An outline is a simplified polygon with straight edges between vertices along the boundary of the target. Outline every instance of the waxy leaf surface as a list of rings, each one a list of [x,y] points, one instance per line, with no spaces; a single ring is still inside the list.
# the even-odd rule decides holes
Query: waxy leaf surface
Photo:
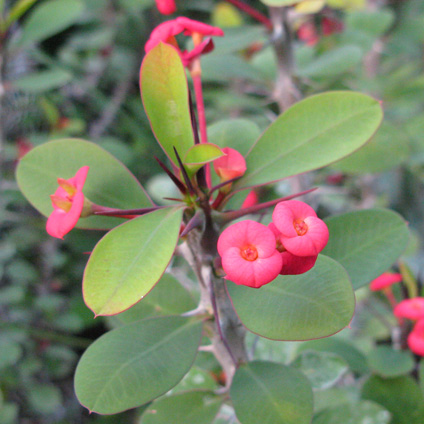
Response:
[[[293,276],[279,276],[276,280],[258,289],[241,286],[228,282],[227,288],[237,314],[247,329],[261,336],[276,340],[306,340],[329,336],[339,331],[348,325],[354,313],[355,302],[354,295],[348,275],[342,266],[330,258],[320,255],[315,265],[311,270],[304,274]]]
[[[192,146],[187,152],[183,162],[185,166],[188,170],[190,174],[197,172],[204,164],[212,162],[217,159],[225,155],[219,146],[211,143],[204,143]]]
[[[395,212],[385,209],[372,209],[352,212],[330,218],[325,221],[329,229],[330,236],[328,244],[322,253],[336,260],[345,267],[352,281],[352,286],[356,289],[368,283],[386,271],[399,257],[405,249],[409,240],[409,231],[403,218]]]
[[[78,365],[75,376],[75,389],[77,397],[81,404],[90,410],[102,414],[113,414],[142,405],[162,395],[176,385],[189,370],[195,358],[200,341],[202,329],[202,323],[178,316],[169,316],[148,319],[135,322],[118,328],[104,335],[95,341],[84,353]]]
[[[368,96],[359,93],[349,92],[329,92],[310,97],[294,105],[273,122],[257,141],[246,157],[247,171],[243,178],[235,184],[237,188],[259,185],[278,180],[323,167],[348,155],[358,149],[368,141],[375,132],[380,124],[383,116],[381,107],[378,101]]]
[[[53,210],[50,195],[54,193],[58,187],[57,178],[69,179],[74,176],[77,170],[84,166],[89,166],[90,168],[83,190],[84,195],[94,203],[112,208],[127,209],[152,207],[152,203],[143,188],[130,171],[119,161],[106,151],[95,144],[81,139],[63,139],[48,142],[37,147],[26,154],[19,162],[16,175],[18,184],[22,192],[31,204],[43,215],[48,216]],[[122,219],[102,216],[93,216],[78,220],[77,228],[103,229],[112,228],[123,221]]]
[[[162,276],[173,254],[178,238],[182,216],[182,208],[164,208],[139,217],[117,227],[105,235],[99,242],[94,249],[87,264],[84,275],[83,286],[84,299],[88,307],[97,315],[114,315],[127,309],[144,297],[154,286]]]
[[[230,395],[237,417],[241,424],[310,424],[312,417],[313,407],[312,390],[308,380],[302,373],[293,368],[277,363],[261,361],[254,361],[241,366],[236,372],[230,390]]]
[[[140,88],[144,107],[157,140],[167,155],[174,164],[178,164],[174,151],[174,146],[180,156],[184,159],[185,154],[194,144],[194,139],[189,109],[189,99],[187,81],[183,65],[175,48],[169,45],[160,43],[145,56],[140,72]]]
[[[211,392],[203,391],[191,391],[162,398],[151,404],[147,410],[143,414],[139,424],[186,424],[190,423],[201,424],[211,424],[218,412],[224,399],[215,395]]]

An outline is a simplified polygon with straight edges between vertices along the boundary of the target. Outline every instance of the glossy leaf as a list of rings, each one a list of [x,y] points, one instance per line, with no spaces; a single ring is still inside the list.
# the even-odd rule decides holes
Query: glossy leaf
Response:
[[[381,376],[386,377],[395,377],[410,373],[414,367],[414,359],[412,353],[409,351],[405,351],[395,350],[389,346],[378,346],[369,353],[367,360],[370,369]]]
[[[424,421],[424,399],[419,387],[413,379],[405,376],[389,379],[384,379],[378,376],[371,376],[365,383],[362,390],[362,398],[373,401],[379,404],[388,410],[392,415],[391,424],[422,424]]]
[[[389,424],[391,416],[389,412],[381,406],[376,403],[368,401],[363,401],[353,404],[346,404],[324,410],[315,417],[312,424]]]
[[[247,171],[243,178],[235,186],[242,187],[258,185],[279,180],[328,165],[352,153],[368,141],[380,125],[382,118],[382,110],[378,101],[363,94],[351,92],[329,92],[310,97],[297,103],[280,116],[261,136],[246,157],[247,165]]]
[[[16,173],[17,181],[22,192],[31,204],[43,215],[48,216],[53,210],[49,196],[55,192],[58,186],[57,179],[58,177],[67,179],[73,177],[78,169],[87,164],[90,168],[83,192],[91,201],[103,206],[125,209],[151,207],[152,203],[143,188],[127,168],[110,154],[95,144],[79,139],[63,139],[45,143],[33,149],[20,160]],[[77,228],[112,228],[124,220],[117,218],[93,216],[78,220]]]
[[[247,329],[261,336],[276,340],[305,340],[329,336],[339,331],[348,325],[352,317],[355,305],[354,294],[347,274],[343,267],[333,260],[321,255],[313,269],[304,274],[293,276],[280,276],[272,282],[258,289],[241,286],[228,282],[227,288],[237,314]]]
[[[145,298],[129,309],[110,318],[114,326],[130,323],[151,316],[155,316],[180,314],[196,308],[196,303],[188,290],[184,288],[178,280],[169,273],[165,273],[162,277]]]
[[[323,390],[331,387],[345,374],[348,369],[348,364],[344,359],[337,355],[332,353],[326,352],[303,351],[291,365],[300,370],[309,380],[313,389],[318,390]]]
[[[119,226],[108,233],[101,239],[94,249],[87,264],[84,275],[83,286],[84,299],[88,307],[97,315],[113,315],[121,312],[132,306],[149,293],[162,276],[173,254],[178,238],[183,212],[181,208],[165,208],[139,217]]]
[[[223,401],[222,397],[218,397],[211,392],[193,391],[165,397],[158,400],[151,404],[147,410],[143,414],[139,424],[186,424],[190,423],[203,424],[211,424],[218,412]]]
[[[184,164],[188,169],[190,173],[194,173],[201,168],[204,164],[212,162],[217,159],[225,155],[221,148],[214,144],[210,143],[205,143],[203,144],[198,144],[190,148],[187,152],[184,160]]]
[[[200,341],[202,329],[202,323],[178,316],[169,316],[138,321],[121,327],[105,334],[94,342],[84,353],[77,367],[75,378],[75,389],[77,397],[81,404],[90,410],[102,414],[112,414],[142,405],[160,396],[176,385],[188,371],[194,361]]]
[[[405,222],[401,216],[391,210],[381,209],[372,209],[352,212],[330,218],[325,221],[329,229],[330,235],[329,241],[322,253],[333,258],[345,267],[352,281],[354,290],[368,283],[386,271],[399,257],[407,246],[409,239],[409,232]]]
[[[183,159],[187,152],[194,144],[194,139],[189,109],[188,89],[186,75],[180,57],[175,48],[167,44],[160,43],[145,56],[140,71],[140,87],[144,107],[157,140],[169,158],[176,164],[178,163],[173,149],[175,148]]]
[[[25,21],[20,39],[18,42],[19,47],[23,47],[33,43],[42,41],[64,30],[76,22],[81,15],[84,9],[84,5],[82,1],[78,0],[50,0],[39,4],[35,7],[26,21]]]
[[[303,374],[293,368],[281,364],[262,361],[255,361],[241,366],[236,372],[230,390],[230,395],[237,417],[241,424],[256,424],[260,423],[275,424],[309,424],[311,420],[313,407],[312,390],[308,380]]]

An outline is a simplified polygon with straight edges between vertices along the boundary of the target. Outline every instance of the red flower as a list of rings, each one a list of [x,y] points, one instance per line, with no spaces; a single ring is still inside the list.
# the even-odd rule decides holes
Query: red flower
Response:
[[[402,281],[402,275],[398,273],[392,273],[386,272],[381,275],[375,279],[370,283],[370,290],[374,291],[378,291],[390,286],[398,282]]]
[[[395,307],[393,312],[396,317],[406,318],[412,320],[419,320],[424,318],[424,297],[414,297],[416,298],[406,299],[402,301]]]
[[[251,190],[243,202],[241,209],[247,208],[255,205],[258,204],[259,201],[257,193],[256,194],[255,190]]]
[[[221,183],[237,177],[241,177],[246,171],[246,163],[245,159],[237,150],[227,147],[226,147],[221,150],[225,153],[225,155],[215,160],[213,163],[216,174],[220,177]]]
[[[303,41],[309,46],[313,46],[319,41],[319,37],[314,24],[314,23],[309,21],[304,23],[298,28],[297,33],[299,39]]]
[[[89,168],[87,165],[78,170],[74,177],[67,180],[58,177],[59,187],[51,197],[52,203],[54,209],[47,221],[46,230],[51,236],[63,239],[63,236],[74,228],[83,211],[85,198],[82,192]]]
[[[175,0],[154,0],[156,1],[156,5],[159,12],[165,15],[169,15],[175,12],[176,11],[176,7]]]
[[[308,271],[315,265],[318,255],[308,256],[298,256],[294,255],[286,250],[283,245],[281,238],[281,233],[273,223],[269,223],[268,227],[273,233],[276,239],[276,248],[281,254],[283,262],[282,267],[280,274],[285,275],[297,275],[302,274]]]
[[[424,320],[422,319],[417,322],[414,327],[412,331],[409,335],[407,341],[409,347],[412,352],[420,356],[424,356]]]
[[[223,31],[219,28],[208,25],[201,22],[195,21],[185,17],[178,17],[177,19],[168,21],[161,24],[155,28],[145,46],[146,54],[161,42],[173,45],[179,53],[184,66],[189,66],[191,62],[202,54],[212,51],[214,46],[212,41],[211,36],[222,36],[224,35]],[[175,36],[181,33],[191,36],[196,37],[199,41],[191,51],[182,51],[180,50],[176,41]],[[205,40],[202,39],[206,36]]]
[[[285,249],[290,253],[297,256],[316,256],[319,252],[323,250],[328,241],[329,235],[328,229],[326,225],[322,220],[318,218],[313,208],[303,202],[296,200],[290,200],[278,203],[275,208],[272,217],[273,222],[281,234],[280,238]]]
[[[275,238],[272,232],[264,225],[251,220],[245,220],[232,225],[226,229],[220,236],[218,242],[218,251],[222,260],[222,266],[227,275],[226,278],[237,284],[257,288],[274,280],[278,275],[281,270],[282,264],[282,259],[280,254],[275,247]]]

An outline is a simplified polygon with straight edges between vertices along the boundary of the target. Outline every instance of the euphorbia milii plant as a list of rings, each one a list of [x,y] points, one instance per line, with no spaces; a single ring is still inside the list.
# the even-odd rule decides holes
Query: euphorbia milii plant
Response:
[[[93,249],[84,272],[83,283],[84,301],[97,317],[115,315],[120,325],[93,343],[83,355],[76,370],[75,389],[79,401],[92,412],[112,414],[149,403],[145,417],[161,417],[161,401],[177,404],[187,395],[212,422],[222,404],[233,408],[241,424],[287,420],[287,424],[306,424],[312,422],[312,385],[297,367],[268,361],[252,361],[245,340],[247,330],[262,338],[284,341],[308,340],[330,336],[346,327],[352,319],[355,303],[351,280],[357,286],[367,284],[391,266],[407,243],[408,232],[402,218],[389,211],[372,211],[358,224],[364,210],[323,220],[309,204],[319,203],[318,187],[307,187],[277,199],[272,184],[328,165],[359,149],[374,134],[382,119],[381,103],[369,96],[351,92],[331,92],[309,97],[294,105],[270,124],[256,141],[239,139],[238,120],[229,120],[230,129],[224,136],[208,143],[202,92],[201,55],[212,50],[211,37],[224,35],[221,29],[185,18],[177,18],[159,25],[151,34],[140,72],[142,101],[153,132],[170,162],[157,159],[158,165],[172,181],[179,194],[167,199],[171,204],[156,206],[128,169],[95,144],[81,140],[51,141],[32,150],[22,158],[18,170],[18,181],[24,193],[43,214],[51,213],[49,198],[54,182],[66,164],[66,175],[78,174],[64,183],[54,198],[53,218],[72,211],[72,226],[108,230]],[[225,376],[221,386],[208,392],[169,393],[190,370],[200,349],[214,356],[213,362]],[[85,191],[93,201],[90,218],[82,218],[83,186],[89,165],[91,169]],[[193,37],[194,49],[187,52],[177,46],[175,36],[182,33]],[[395,229],[388,235],[367,224],[384,218],[387,227]],[[366,263],[362,251],[381,254],[378,264]],[[182,422],[193,422],[190,407],[183,411],[175,407]],[[189,69],[196,96],[192,103],[185,67]],[[269,200],[261,203],[255,196],[243,203],[247,193],[259,193]],[[187,284],[183,287],[175,277],[177,268]],[[134,218],[122,223],[111,220],[110,216]],[[347,255],[344,249],[351,251],[353,231],[356,235],[353,254]],[[149,305],[145,310],[132,307],[138,303]],[[366,269],[365,273],[357,277],[357,269]],[[254,415],[249,408],[256,404]]]

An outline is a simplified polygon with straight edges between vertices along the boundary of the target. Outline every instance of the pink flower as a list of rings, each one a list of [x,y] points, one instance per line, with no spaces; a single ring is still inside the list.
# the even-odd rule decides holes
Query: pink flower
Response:
[[[213,163],[216,174],[220,177],[221,183],[237,177],[241,177],[246,171],[246,163],[245,159],[237,150],[227,147],[226,147],[221,150],[225,153],[225,155],[215,160]]]
[[[297,256],[316,256],[319,252],[323,250],[328,241],[329,235],[328,229],[326,225],[322,220],[318,218],[315,212],[310,206],[303,202],[296,200],[289,200],[278,203],[275,208],[272,217],[273,222],[281,234],[280,238],[285,249],[290,253]]]
[[[258,204],[258,200],[259,201],[257,193],[256,194],[255,190],[251,190],[243,202],[241,209],[247,208],[255,205]]]
[[[414,297],[416,298],[406,299],[402,301],[395,307],[393,312],[396,317],[401,317],[406,318],[412,320],[419,320],[424,318],[424,297]]]
[[[412,331],[409,335],[407,341],[409,347],[412,352],[420,356],[424,356],[424,320],[419,320],[415,325]]]
[[[74,177],[67,180],[58,177],[59,187],[51,197],[52,203],[54,209],[47,221],[46,230],[51,236],[63,239],[63,236],[74,228],[83,211],[85,199],[82,190],[85,183],[89,167],[85,166],[78,170]]]
[[[285,275],[298,275],[304,273],[308,271],[315,265],[318,255],[310,256],[303,257],[294,255],[287,251],[284,247],[281,240],[281,233],[273,223],[269,223],[268,227],[273,233],[276,239],[276,248],[281,254],[283,262],[282,267],[280,274]]]
[[[402,281],[402,275],[398,273],[392,273],[386,272],[381,275],[375,279],[370,283],[370,290],[374,291],[378,291],[390,286],[398,282]]]
[[[175,12],[176,11],[176,7],[175,0],[154,0],[156,1],[156,5],[159,12],[165,15],[169,15]]]
[[[195,21],[185,17],[178,17],[177,19],[164,22],[155,28],[145,46],[146,54],[161,42],[173,45],[179,53],[184,66],[189,66],[194,59],[213,50],[214,46],[212,41],[211,36],[222,36],[224,35],[223,31],[219,28],[208,25],[201,22]],[[190,51],[182,51],[180,50],[176,41],[175,36],[181,33],[191,36],[196,40],[194,49]],[[205,40],[202,39],[206,36]]]
[[[222,260],[222,266],[226,274],[226,278],[237,284],[257,288],[269,283],[276,278],[281,270],[282,264],[282,259],[280,254],[275,247],[275,238],[272,232],[264,225],[251,220],[246,220],[234,224],[225,229],[219,238],[217,248]]]
[[[309,21],[304,23],[298,28],[297,33],[298,38],[303,41],[309,46],[313,46],[319,41],[319,37],[314,24],[314,23]]]

